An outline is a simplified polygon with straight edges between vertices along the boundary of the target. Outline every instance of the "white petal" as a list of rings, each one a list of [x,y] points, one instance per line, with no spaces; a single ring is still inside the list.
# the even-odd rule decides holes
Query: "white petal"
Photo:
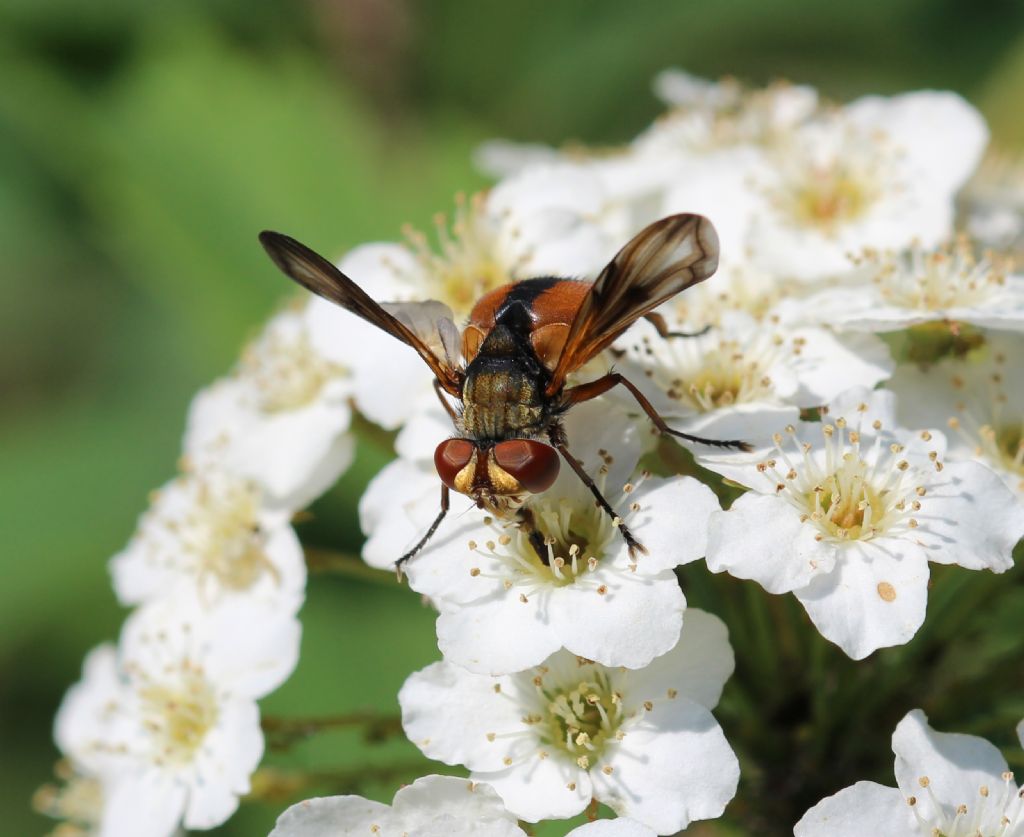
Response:
[[[230,788],[220,783],[203,781],[190,789],[184,820],[184,826],[189,829],[210,829],[225,822],[237,809],[239,804],[239,795]]]
[[[733,651],[728,639],[728,631],[723,621],[717,616],[692,607],[684,612],[683,626],[678,644],[667,653],[657,658],[643,670],[629,674],[629,689],[623,693],[631,707],[638,708],[646,699],[657,704],[666,700],[687,699],[711,709],[717,705],[725,683],[734,671],[735,664]]]
[[[250,791],[250,776],[258,766],[264,751],[264,744],[258,708],[253,700],[236,699],[220,704],[217,722],[204,739],[202,750],[196,755],[196,778],[190,791],[185,816],[185,825],[189,828],[210,828],[223,822],[236,810],[240,796]]]
[[[397,428],[413,413],[419,395],[434,397],[432,390],[432,374],[426,364],[413,349],[389,334],[357,316],[323,300],[316,299],[310,303],[308,318],[311,342],[317,350],[351,370],[353,394],[359,411],[375,423],[387,429]],[[402,393],[402,397],[395,397],[395,393]]]
[[[929,559],[942,564],[956,564],[971,569],[988,569],[1001,573],[1013,566],[1012,552],[1017,542],[1024,534],[1024,506],[992,470],[977,462],[946,462],[942,471],[929,486],[920,517],[921,526],[916,538],[924,545]]]
[[[105,712],[115,711],[119,699],[123,694],[124,684],[117,667],[117,651],[112,644],[106,643],[91,650],[85,658],[81,679],[67,691],[58,710],[54,724],[54,734],[57,745],[63,753],[91,770],[98,770],[98,765],[94,760],[97,756],[103,761],[102,752],[94,752],[90,742],[103,739],[102,725]]]
[[[786,593],[805,586],[817,577],[831,572],[835,562],[834,549],[823,541],[816,541],[817,528],[801,521],[799,511],[780,497],[749,492],[736,500],[730,510],[713,514],[710,519],[707,554],[707,566],[714,572],[729,572],[733,577],[755,580],[770,593]]]
[[[569,832],[565,837],[656,837],[656,832],[644,825],[630,818],[619,818],[611,820],[607,819],[595,821],[576,828]]]
[[[718,817],[735,794],[739,776],[738,762],[718,724],[707,708],[683,698],[656,703],[641,723],[629,728],[622,741],[605,760],[613,771],[609,776],[596,767],[591,773],[596,798],[610,807],[619,815],[633,818],[662,834],[676,833],[692,821]]]
[[[627,520],[629,527],[649,552],[637,559],[647,574],[692,562],[704,556],[707,550],[708,528],[712,513],[721,510],[717,498],[707,486],[690,477],[678,477],[667,479],[647,479],[629,499],[640,506],[639,511],[631,513]]]
[[[433,393],[425,394],[420,398],[416,407],[395,440],[395,450],[399,457],[412,461],[428,463],[432,470],[434,452],[440,442],[457,435],[451,420],[443,409]]]
[[[845,110],[851,118],[868,128],[879,128],[887,133],[910,157],[917,176],[941,185],[951,193],[962,185],[977,166],[988,141],[988,130],[980,113],[959,95],[946,91],[918,91],[887,98],[873,96],[863,97],[850,104]]]
[[[871,389],[890,375],[894,367],[887,345],[876,336],[865,334],[836,337],[821,329],[800,329],[793,335],[806,340],[796,367],[801,389],[794,395],[794,403],[804,407],[827,403],[849,386],[862,386]]]
[[[502,818],[514,823],[516,818],[505,810],[500,797],[491,787],[484,783],[478,783],[456,777],[431,775],[418,779],[410,785],[401,788],[394,797],[393,805],[394,811],[408,818],[410,827],[418,819],[446,814],[462,819],[479,819]]]
[[[590,775],[565,758],[557,755],[542,759],[533,754],[527,762],[514,765],[498,772],[474,773],[472,778],[489,783],[502,798],[507,808],[521,819],[531,822],[536,822],[542,819],[571,817],[583,811],[591,799],[593,788]]]
[[[877,837],[905,837],[916,832],[918,825],[910,808],[899,790],[872,782],[861,781],[822,800],[806,812],[794,828],[794,837],[863,837],[868,834]]]
[[[610,667],[641,668],[676,645],[682,625],[685,599],[674,574],[666,570],[654,576],[623,573],[610,574],[603,595],[588,585],[575,584],[553,591],[549,613],[552,635],[557,638],[555,648],[561,645],[574,654]]]
[[[120,777],[110,788],[99,833],[101,837],[170,837],[180,822],[186,802],[187,790],[185,786],[166,777],[159,770],[145,769]]]
[[[565,643],[557,627],[544,614],[554,608],[551,594],[539,594],[526,603],[521,602],[516,593],[504,590],[499,584],[493,594],[481,601],[443,609],[437,620],[438,647],[447,660],[472,672],[495,675],[513,673],[541,663]],[[516,637],[514,642],[509,642],[509,637]],[[560,602],[558,610],[565,606]]]
[[[966,804],[970,810],[979,798],[979,789],[985,785],[994,793],[1000,793],[1005,783],[1002,774],[1008,769],[1006,761],[998,749],[983,738],[962,734],[937,732],[930,727],[922,710],[916,709],[909,712],[898,725],[892,737],[892,747],[896,755],[895,772],[900,790],[907,796],[916,796],[922,816],[927,820],[935,817],[935,802],[944,807],[950,819],[957,805]],[[927,776],[928,792],[924,791],[920,779]]]
[[[845,544],[831,573],[817,578],[806,587],[794,591],[822,636],[838,645],[853,659],[862,659],[879,648],[905,644],[914,636],[924,620],[929,576],[928,563],[920,547],[903,540],[880,538],[870,542]]]
[[[395,818],[389,806],[354,795],[308,799],[291,806],[281,814],[269,837],[355,837],[370,834],[372,826],[379,826],[383,837],[387,837],[388,832],[384,830],[393,825]]]
[[[503,759],[510,756],[512,745],[503,735],[524,730],[519,705],[494,689],[496,685],[508,688],[508,678],[492,678],[471,673],[442,660],[408,677],[398,695],[402,713],[402,721],[407,737],[429,757],[450,764],[463,764],[474,771],[494,771],[504,769]]]

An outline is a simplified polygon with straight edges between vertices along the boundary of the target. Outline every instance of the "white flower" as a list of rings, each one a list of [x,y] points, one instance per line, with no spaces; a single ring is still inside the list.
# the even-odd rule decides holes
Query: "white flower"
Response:
[[[735,792],[739,773],[737,760],[711,713],[734,666],[724,624],[714,616],[690,608],[678,646],[640,670],[608,668],[559,650],[540,666],[517,674],[495,677],[471,673],[447,662],[436,663],[408,678],[399,695],[406,735],[428,756],[450,764],[466,764],[474,779],[491,784],[511,811],[527,821],[570,817],[582,811],[592,798],[662,834],[677,832],[693,820],[718,817]]]
[[[280,816],[270,837],[365,837],[448,837],[452,835],[480,835],[484,837],[522,837],[527,833],[518,826],[516,817],[506,810],[501,799],[489,785],[455,777],[431,775],[419,779],[397,791],[391,806],[353,795],[309,799],[291,806]],[[654,832],[637,822],[627,819],[593,821],[570,831],[566,837],[654,837]]]
[[[105,795],[101,831],[104,837],[137,837],[170,835],[182,821],[186,828],[210,828],[226,820],[238,806],[238,797],[249,790],[249,778],[263,754],[263,739],[256,700],[282,683],[297,662],[300,629],[296,620],[232,602],[207,613],[175,602],[173,608],[159,601],[135,612],[126,623],[116,659],[108,646],[89,656],[82,681],[70,690],[58,712],[55,735],[62,750],[90,773],[102,779]]]
[[[951,460],[977,459],[995,471],[1020,500],[1024,502],[1024,391],[1018,366],[1024,350],[1024,336],[993,333],[986,335],[984,345],[961,358],[947,357],[926,368],[913,364],[901,365],[887,385],[898,394],[897,415],[901,423],[907,426],[945,425],[949,427],[947,457]]]
[[[267,490],[268,501],[290,512],[303,507],[337,480],[353,459],[353,443],[348,431],[351,411],[348,405],[352,384],[346,367],[313,350],[304,305],[297,310],[288,310],[271,319],[260,336],[246,348],[234,373],[198,393],[190,409],[184,444],[186,463],[193,468],[219,468],[254,480]]]
[[[1024,276],[1009,274],[1004,263],[995,256],[976,257],[972,244],[964,238],[928,251],[916,246],[898,255],[891,253],[868,253],[858,260],[858,271],[846,282],[814,295],[805,301],[817,320],[839,330],[888,332],[924,324],[941,325],[947,332],[961,323],[997,329],[1024,332]]]
[[[1012,253],[1016,256],[1024,255],[1024,155],[990,150],[977,171],[958,196],[964,226],[969,234],[987,246]]]
[[[1020,837],[1024,832],[1024,803],[1007,763],[996,747],[978,736],[934,732],[921,709],[910,711],[896,728],[892,740],[898,789],[863,780],[825,799],[810,809],[794,827],[794,837],[862,837],[869,834],[879,837],[905,837],[909,835],[953,837]]]
[[[449,835],[482,835],[486,837],[518,837],[525,833],[518,827],[516,817],[506,811],[501,799],[488,785],[454,777],[431,775],[419,779],[397,791],[391,806],[353,795],[309,799],[292,806],[280,816],[270,837],[344,837],[358,835],[437,837]]]
[[[994,472],[975,462],[945,463],[945,439],[938,431],[914,433],[894,428],[892,394],[854,389],[834,401],[822,423],[803,423],[775,436],[775,449],[769,453],[702,456],[702,464],[752,489],[736,501],[728,512],[715,512],[710,521],[707,561],[710,569],[759,582],[770,593],[794,592],[823,636],[840,646],[851,657],[859,660],[881,647],[906,643],[924,622],[930,561],[1001,572],[1012,566],[1011,550],[1024,531],[1024,510]]]
[[[634,476],[641,445],[639,425],[603,397],[575,407],[566,418],[571,450],[648,553],[633,557],[613,520],[597,505],[588,489],[567,465],[553,486],[524,504],[541,538],[534,538],[513,519],[502,521],[470,506],[470,501],[453,495],[451,512],[422,551],[405,566],[411,588],[427,596],[440,612],[437,625],[439,647],[448,660],[479,673],[502,674],[535,665],[560,648],[610,666],[641,667],[673,646],[678,638],[686,601],[671,568],[704,556],[707,519],[719,506],[711,490],[691,478],[661,479]],[[391,462],[370,484],[360,503],[361,522],[369,537],[362,556],[372,565],[387,569],[422,536],[438,513],[439,482],[431,460]],[[422,423],[424,450],[431,450],[437,438],[430,422]],[[415,431],[411,422],[402,435]]]
[[[303,551],[284,511],[263,506],[264,492],[255,482],[220,471],[186,472],[156,492],[129,545],[110,562],[115,589],[122,604],[133,605],[175,594],[197,597],[203,606],[211,606],[230,596],[243,596],[279,612],[296,613],[303,600],[306,574]]]
[[[620,533],[575,475],[570,473],[528,505],[545,543],[540,556],[527,533],[513,525],[486,518],[459,535],[470,540],[429,550],[408,563],[409,587],[429,597],[440,612],[437,624],[438,644],[447,660],[475,672],[495,674],[514,672],[538,664],[560,647],[608,666],[642,667],[677,643],[686,601],[671,568],[704,555],[708,517],[719,505],[709,488],[690,478],[646,479],[619,489],[599,476],[597,482],[648,554],[631,557]]]
[[[356,248],[339,263],[340,269],[375,299],[383,301],[438,300],[450,308],[458,322],[464,319],[483,294],[513,281],[547,275],[573,277],[596,276],[623,242],[590,216],[604,200],[601,182],[588,172],[570,165],[527,171],[503,183],[485,195],[459,199],[451,226],[443,215],[437,218],[437,248],[432,248],[426,236],[410,229],[407,244],[373,243]],[[383,427],[396,428],[434,398],[429,369],[411,348],[334,304],[317,298],[310,305],[309,326],[316,351],[352,370],[355,401],[361,412]]]
[[[827,112],[780,135],[771,146],[706,161],[699,172],[676,182],[665,201],[668,211],[686,206],[713,219],[719,232],[725,263],[737,257],[750,259],[770,273],[809,281],[846,272],[851,268],[847,255],[867,248],[900,249],[917,240],[922,246],[933,246],[952,232],[955,193],[976,166],[987,140],[987,131],[977,111],[953,93],[917,92],[891,98],[867,97],[834,112]]]
[[[544,544],[512,522],[497,520],[476,509],[460,517],[452,529],[444,529],[407,567],[411,588],[429,597],[440,612],[437,625],[439,647],[449,661],[479,673],[504,674],[536,665],[560,648],[606,665],[639,668],[677,644],[686,601],[671,568],[704,556],[708,517],[719,505],[709,488],[691,479],[632,479],[641,450],[637,425],[613,405],[599,399],[573,409],[566,424],[573,451],[623,521],[649,552],[633,557],[616,525],[573,471],[565,466],[553,486],[525,503]]]
[[[664,155],[700,155],[740,146],[754,147],[771,145],[786,134],[815,115],[819,106],[817,90],[808,86],[777,82],[760,89],[747,89],[733,78],[712,82],[675,69],[660,72],[654,79],[655,94],[673,108],[639,136],[633,145],[640,151]]]
[[[622,371],[640,387],[673,428],[692,435],[718,439],[767,440],[776,429],[798,419],[799,408],[824,404],[851,386],[872,387],[887,377],[893,366],[886,346],[880,340],[844,342],[823,329],[781,327],[769,321],[759,324],[737,312],[701,336],[663,339],[647,321],[635,324],[617,344],[628,349]],[[667,321],[672,330],[685,330],[685,324]]]

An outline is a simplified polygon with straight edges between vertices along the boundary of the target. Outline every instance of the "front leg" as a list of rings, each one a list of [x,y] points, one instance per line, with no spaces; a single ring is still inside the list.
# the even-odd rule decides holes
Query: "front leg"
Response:
[[[415,546],[397,560],[395,567],[399,580],[401,580],[404,564],[419,552],[434,534],[449,510],[450,504],[450,495],[448,486],[442,483],[441,490],[441,507],[439,513],[425,534]]]
[[[558,451],[594,497],[599,507],[605,511],[619,530],[628,548],[631,557],[635,558],[638,553],[647,554],[647,549],[638,541],[603,495],[599,488],[577,459],[568,450],[566,437],[560,425],[553,424],[548,432],[551,443]]]

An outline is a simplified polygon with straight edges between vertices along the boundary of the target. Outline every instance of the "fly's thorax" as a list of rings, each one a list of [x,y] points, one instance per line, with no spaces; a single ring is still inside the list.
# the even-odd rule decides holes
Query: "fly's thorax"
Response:
[[[498,324],[489,334],[478,354],[467,368],[462,394],[463,408],[460,427],[467,436],[484,441],[499,441],[512,438],[536,436],[544,430],[551,418],[550,402],[544,392],[549,376],[546,369],[537,361],[530,344],[528,332]]]

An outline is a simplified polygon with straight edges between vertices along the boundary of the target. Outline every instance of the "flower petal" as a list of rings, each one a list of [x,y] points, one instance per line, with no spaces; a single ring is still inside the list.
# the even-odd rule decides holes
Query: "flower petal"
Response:
[[[377,826],[386,834],[386,829],[396,820],[389,806],[354,795],[337,796],[308,799],[291,806],[280,815],[269,837],[354,837],[369,834],[373,826]]]
[[[644,701],[660,702],[666,699],[688,699],[711,709],[717,705],[725,683],[735,669],[734,653],[728,639],[728,629],[720,617],[692,607],[685,610],[679,642],[672,650],[657,658],[643,670],[628,675],[630,687],[623,695],[635,709]]]
[[[869,834],[875,837],[904,837],[917,831],[918,825],[910,808],[899,790],[868,781],[861,781],[822,800],[806,812],[794,828],[794,837],[862,837]]]
[[[489,783],[501,796],[507,808],[521,819],[531,822],[552,818],[568,818],[582,812],[591,799],[593,788],[590,775],[565,758],[554,756],[543,758],[531,754],[529,765],[517,764],[499,772],[473,773],[473,779]]]
[[[730,510],[713,514],[710,519],[707,554],[707,566],[714,572],[728,571],[733,577],[755,580],[770,593],[786,593],[805,586],[821,575],[831,572],[835,560],[833,547],[815,539],[817,529],[801,521],[798,510],[780,497],[749,492],[736,500]]]
[[[572,653],[610,667],[642,668],[675,646],[679,637],[686,602],[674,574],[667,570],[655,576],[632,576],[627,573],[609,573],[604,593],[599,593],[590,585],[574,584],[553,591],[549,616],[552,635],[557,638],[555,648],[560,644]]]
[[[402,713],[402,721],[407,737],[429,757],[450,764],[462,764],[475,771],[497,771],[505,768],[504,759],[512,757],[513,743],[506,737],[510,733],[519,733],[524,729],[518,705],[503,694],[510,684],[509,678],[491,678],[471,673],[442,660],[408,677],[398,695]]]
[[[930,485],[920,518],[921,524],[916,538],[925,547],[929,559],[942,564],[956,564],[971,569],[988,569],[1001,573],[1013,566],[1012,552],[1017,542],[1024,534],[1024,507],[995,472],[978,462],[947,462],[937,480]]]
[[[966,804],[972,809],[979,798],[979,789],[983,786],[1000,793],[1006,783],[1002,776],[1008,768],[1006,760],[996,747],[983,738],[966,734],[936,732],[928,724],[923,710],[916,709],[909,712],[897,726],[892,738],[892,745],[895,756],[895,774],[900,790],[907,796],[915,796],[922,817],[929,821],[939,814],[935,805],[943,806],[950,819],[957,805]],[[928,790],[923,790],[922,778]]]
[[[907,541],[880,537],[876,541],[848,544],[838,559],[834,570],[813,580],[808,586],[794,591],[823,637],[840,646],[852,659],[862,659],[877,649],[906,643],[914,636],[925,619],[929,574],[928,563],[920,547]]]
[[[656,703],[636,726],[628,728],[622,741],[604,761],[613,770],[608,774],[596,766],[591,772],[595,798],[611,807],[618,815],[631,817],[663,834],[674,833],[686,827],[691,821],[718,817],[735,794],[739,776],[739,764],[720,727],[707,708],[684,698]]]

